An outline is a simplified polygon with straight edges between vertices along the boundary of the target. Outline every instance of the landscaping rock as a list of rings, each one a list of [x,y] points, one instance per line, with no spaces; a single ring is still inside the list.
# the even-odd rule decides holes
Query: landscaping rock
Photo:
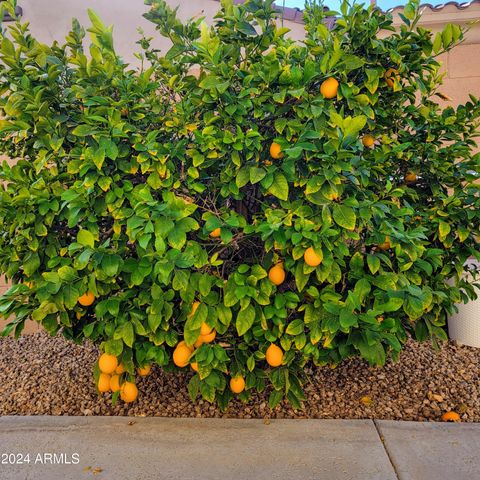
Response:
[[[369,367],[366,363],[358,359],[347,361],[336,368],[307,366],[306,373],[304,410],[295,411],[285,401],[271,412],[268,407],[268,391],[261,394],[255,393],[246,405],[237,399],[233,401],[226,412],[200,399],[193,403],[188,398],[187,383],[193,372],[167,373],[156,367],[148,377],[138,378],[139,398],[134,404],[126,405],[120,401],[113,407],[110,395],[98,396],[93,381],[93,366],[99,355],[97,348],[91,344],[75,345],[59,336],[51,337],[42,331],[16,340],[11,337],[0,339],[0,415],[118,415],[141,416],[259,418],[364,418],[438,421],[446,410],[456,410],[464,422],[480,422],[480,349],[447,343],[437,352],[427,343],[407,342],[398,363],[389,361],[384,368]]]

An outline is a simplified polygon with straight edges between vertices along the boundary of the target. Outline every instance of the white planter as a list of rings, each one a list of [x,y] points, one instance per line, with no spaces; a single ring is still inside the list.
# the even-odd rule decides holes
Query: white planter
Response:
[[[448,318],[448,327],[449,337],[460,344],[476,347],[480,348],[480,297],[476,300],[471,300],[466,304],[463,303],[457,304],[458,312]],[[466,274],[467,279],[472,280],[470,275]],[[470,264],[474,264],[476,263],[472,260],[467,263]]]

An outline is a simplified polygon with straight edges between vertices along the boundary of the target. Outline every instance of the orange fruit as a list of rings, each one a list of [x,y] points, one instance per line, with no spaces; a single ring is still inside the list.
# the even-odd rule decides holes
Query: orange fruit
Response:
[[[216,335],[216,331],[214,328],[209,335],[200,335],[194,345],[195,349],[196,348],[200,347],[203,343],[210,343],[215,339]]]
[[[116,356],[103,353],[100,357],[98,361],[98,365],[101,372],[106,374],[110,374],[114,373],[118,365],[118,361]]]
[[[205,336],[209,335],[212,331],[212,329],[207,323],[203,322],[201,326],[200,335]]]
[[[304,253],[304,260],[306,264],[312,267],[317,267],[322,262],[323,258],[323,254],[322,252],[320,256],[313,248],[314,247],[309,247]]]
[[[187,345],[185,341],[181,340],[183,341],[180,341],[177,345],[177,347],[181,346],[185,346],[186,348],[190,350],[191,354],[192,352],[193,354],[194,348],[195,347]]]
[[[230,381],[230,388],[233,393],[238,394],[245,390],[245,381],[243,377],[241,376],[236,376],[238,377],[231,378]]]
[[[283,153],[281,151],[281,147],[278,143],[274,142],[272,142],[272,143],[269,150],[270,154],[271,157],[275,159],[279,159],[283,157]]]
[[[119,375],[125,372],[126,371],[124,366],[123,363],[120,363],[115,370],[115,374],[117,374]]]
[[[375,143],[375,139],[372,135],[368,134],[367,134],[362,137],[362,144],[366,147],[368,148],[373,147],[374,143]]]
[[[269,280],[275,285],[279,286],[280,285],[284,282],[286,275],[285,271],[283,267],[283,264],[280,263],[275,265],[269,270],[268,276]]]
[[[337,96],[338,88],[339,87],[339,83],[335,78],[331,77],[321,83],[320,90],[320,92],[324,98],[329,99],[331,99]]]
[[[283,352],[281,348],[274,344],[271,344],[266,351],[266,360],[269,365],[273,367],[277,367],[281,365],[283,360]]]
[[[110,375],[109,375],[105,373],[101,373],[98,379],[97,387],[99,391],[100,392],[104,393],[110,391],[110,379],[111,379]]]
[[[137,369],[137,373],[141,376],[147,376],[151,371],[151,365],[146,365],[142,367],[140,367]]]
[[[409,172],[405,177],[405,181],[407,184],[410,183],[415,183],[417,179],[417,175],[415,173],[411,172]]]
[[[382,316],[378,316],[380,317],[376,317],[378,318],[376,319],[378,323],[382,323],[384,321],[384,317]]]
[[[384,242],[378,245],[378,248],[381,250],[385,251],[391,248],[390,239],[389,235],[388,237],[387,235]]]
[[[184,368],[189,363],[189,359],[192,353],[192,351],[184,342],[180,342],[176,347],[173,353],[173,361],[176,366]]]
[[[117,374],[110,376],[110,381],[109,386],[111,391],[115,393],[121,389],[120,382],[120,375],[115,375]]]
[[[94,296],[93,292],[89,291],[88,292],[82,295],[78,298],[78,303],[83,306],[89,306],[93,304],[95,300],[95,296]]]
[[[389,87],[392,88],[394,87],[395,79],[398,81],[400,80],[400,76],[399,75],[398,70],[397,70],[393,68],[389,68],[385,73],[384,77],[385,77],[386,82]]]
[[[132,402],[136,400],[138,395],[138,389],[136,385],[132,382],[127,381],[122,384],[120,391],[120,397],[124,402],[128,403]]]
[[[196,372],[198,372],[199,371],[198,364],[197,362],[193,362],[190,364],[192,369]]]
[[[200,304],[200,302],[198,301],[194,301],[192,305],[192,308],[189,315],[190,317],[194,315]]]
[[[210,237],[215,238],[217,238],[221,236],[221,229],[222,228],[218,227],[211,232],[210,233]]]
[[[460,415],[457,413],[453,411],[451,411],[444,413],[442,416],[442,420],[446,422],[452,421],[455,422],[459,422],[460,420]]]

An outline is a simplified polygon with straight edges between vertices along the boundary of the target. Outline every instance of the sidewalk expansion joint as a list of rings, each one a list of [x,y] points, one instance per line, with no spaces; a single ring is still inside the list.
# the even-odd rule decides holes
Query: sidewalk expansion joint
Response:
[[[389,451],[385,443],[384,438],[382,434],[379,429],[376,419],[372,419],[374,425],[377,432],[379,438],[383,446],[385,452],[394,471],[395,475],[398,480],[401,480],[395,464],[393,461]]]

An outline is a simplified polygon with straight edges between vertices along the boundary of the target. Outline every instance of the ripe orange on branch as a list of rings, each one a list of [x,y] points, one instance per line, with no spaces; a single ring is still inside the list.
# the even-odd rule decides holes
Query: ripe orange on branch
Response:
[[[109,375],[105,373],[101,373],[99,376],[97,386],[99,392],[104,393],[110,391],[110,375]]]
[[[266,352],[266,360],[269,365],[273,367],[277,367],[281,365],[283,361],[283,352],[281,348],[274,344],[271,344],[268,348]]]
[[[416,182],[417,180],[417,176],[416,174],[412,172],[408,172],[405,177],[405,181],[407,184],[411,184]]]
[[[124,402],[129,403],[130,403],[136,400],[138,396],[138,389],[134,382],[127,381],[122,384],[120,391],[120,397]]]
[[[390,249],[391,247],[390,241],[390,237],[388,236],[386,236],[384,242],[378,245],[378,248],[381,250],[385,251]]]
[[[121,389],[120,380],[120,375],[115,374],[110,377],[110,382],[109,387],[110,385],[110,390],[115,393]]]
[[[270,155],[273,159],[279,159],[283,157],[283,155],[281,147],[278,143],[274,142],[273,141],[269,149]]]
[[[82,295],[78,298],[78,303],[83,306],[89,306],[93,304],[95,300],[95,296],[94,296],[93,292],[89,291],[88,292]]]
[[[100,357],[98,363],[99,368],[101,372],[108,374],[110,374],[114,373],[118,365],[118,361],[116,356],[103,353]]]
[[[268,277],[271,282],[275,285],[278,286],[282,284],[284,282],[286,275],[282,262],[274,266],[269,270]]]
[[[212,327],[211,327],[205,322],[203,322],[201,326],[200,335],[201,335],[205,336],[210,334],[212,331]]]
[[[323,97],[327,99],[331,99],[337,96],[338,89],[339,85],[339,83],[335,78],[331,77],[321,83],[320,90],[320,92]]]
[[[194,349],[189,347],[183,341],[178,343],[173,353],[173,361],[175,365],[182,368],[188,365],[190,357]]]
[[[304,260],[306,264],[312,267],[316,267],[321,264],[321,263],[323,259],[323,254],[319,254],[312,248],[314,247],[309,247],[304,253]]]
[[[367,134],[362,137],[362,143],[365,147],[369,148],[373,147],[375,143],[375,139],[372,135],[368,134]]]
[[[221,236],[221,229],[222,228],[218,227],[211,232],[210,233],[210,237],[213,238],[217,238]]]
[[[216,330],[212,330],[209,334],[205,335],[200,334],[197,340],[194,345],[195,349],[201,346],[202,344],[207,343],[212,343],[216,336]]]
[[[142,367],[140,367],[137,369],[137,373],[141,376],[148,376],[151,371],[151,365],[146,365]]]
[[[245,390],[245,381],[243,377],[241,376],[236,376],[238,377],[231,378],[230,381],[230,388],[233,393],[238,394]]]

